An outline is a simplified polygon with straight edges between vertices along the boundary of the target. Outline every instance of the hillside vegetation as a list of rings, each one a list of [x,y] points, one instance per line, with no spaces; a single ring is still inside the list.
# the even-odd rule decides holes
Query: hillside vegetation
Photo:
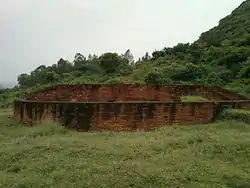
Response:
[[[18,76],[18,82],[19,86],[0,94],[0,104],[4,105],[8,105],[14,98],[22,96],[28,92],[54,84],[71,83],[69,84],[84,83],[149,83],[172,84],[176,83],[201,84],[215,84],[246,95],[250,92],[250,0],[246,0],[229,15],[218,22],[218,26],[204,33],[202,33],[198,40],[193,43],[184,44],[180,43],[173,47],[166,47],[161,50],[155,51],[150,55],[147,51],[143,57],[134,60],[133,55],[129,49],[123,54],[119,54],[112,52],[107,52],[100,55],[84,55],[80,53],[76,53],[73,62],[60,58],[57,63],[50,66],[41,65],[34,70],[30,74],[25,73]]]

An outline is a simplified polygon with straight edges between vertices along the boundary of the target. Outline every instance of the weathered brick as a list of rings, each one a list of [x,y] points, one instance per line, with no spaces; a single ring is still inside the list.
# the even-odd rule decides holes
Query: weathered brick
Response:
[[[67,127],[85,131],[121,131],[144,130],[150,130],[156,127],[175,124],[181,124],[208,123],[214,120],[214,118],[219,108],[223,107],[222,105],[230,105],[234,108],[250,108],[250,101],[240,95],[213,86],[185,85],[160,86],[158,85],[134,85],[130,84],[118,85],[108,85],[89,84],[85,85],[60,85],[53,87],[44,89],[43,91],[32,93],[24,101],[18,100],[14,102],[14,117],[16,121],[31,125],[41,123],[48,123],[59,122]],[[180,102],[180,95],[200,95],[211,100],[208,102]]]

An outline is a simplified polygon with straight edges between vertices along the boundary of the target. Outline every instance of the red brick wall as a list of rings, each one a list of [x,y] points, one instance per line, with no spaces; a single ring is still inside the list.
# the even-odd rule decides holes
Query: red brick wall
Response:
[[[163,103],[159,102],[153,103],[84,103],[81,104],[77,103],[66,104],[68,103],[50,103],[36,102],[38,103],[23,101],[16,101],[14,107],[14,117],[16,120],[30,125],[40,123],[53,123],[58,122],[63,124],[67,127],[88,131],[93,131],[112,130],[116,131],[133,130],[150,130],[157,127],[175,124],[190,124],[209,123],[213,118],[216,104],[211,102],[205,103]]]
[[[179,124],[189,124],[210,123],[214,115],[213,113],[216,105],[212,103],[186,104],[182,103],[172,104],[167,103],[163,104],[158,103],[153,105],[153,110],[150,114],[150,104],[144,103],[140,108],[140,104],[123,104],[121,107],[122,113],[116,116],[106,110],[105,111],[105,107],[94,115],[90,130],[97,131],[107,130],[108,131],[113,130],[117,131],[134,130],[150,130],[159,127],[168,125]],[[113,104],[114,107],[117,104]],[[139,110],[141,107],[141,112]]]
[[[233,100],[246,99],[241,96],[233,93],[226,90],[223,90],[218,87],[211,86],[191,85],[143,85],[123,84],[111,85],[89,84],[84,85],[60,85],[42,90],[31,94],[28,98],[29,100],[40,101],[170,101],[180,101],[180,95],[194,95],[201,96],[208,99],[217,100]]]
[[[175,100],[180,101],[180,99],[176,96],[171,87],[160,87],[152,85],[144,85],[146,86],[138,85],[128,85],[130,84],[122,85],[98,85],[92,84],[94,85],[63,85],[45,89],[44,91],[32,93],[28,98],[29,100],[40,101],[146,101],[144,100],[153,101],[151,100],[158,101],[173,101]]]
[[[149,130],[156,127],[175,124],[191,124],[208,123],[214,120],[215,116],[223,106],[230,106],[233,108],[250,108],[250,101],[246,100],[241,96],[220,88],[211,86],[187,86],[181,85],[168,86],[146,85],[132,85],[127,84],[123,85],[61,85],[43,90],[43,91],[32,93],[27,99],[30,101],[14,101],[14,117],[17,121],[28,124],[47,123],[51,123],[58,122],[68,127],[89,131],[112,130],[122,131],[123,130],[136,130],[138,129]],[[180,95],[197,95],[216,100],[216,102],[180,102]],[[76,101],[82,101],[86,103],[80,103]],[[106,102],[110,100],[115,102]]]

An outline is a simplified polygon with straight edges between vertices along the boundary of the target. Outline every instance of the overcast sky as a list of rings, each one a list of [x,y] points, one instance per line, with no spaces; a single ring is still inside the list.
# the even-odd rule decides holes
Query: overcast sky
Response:
[[[231,11],[241,4],[244,0],[87,0],[0,0],[0,83],[5,82],[15,82],[17,75],[24,73],[28,73],[41,64],[50,65],[57,62],[60,57],[64,58],[71,61],[76,52],[80,52],[86,56],[93,53],[98,55],[103,52],[112,51],[123,53],[129,48],[136,57],[144,55],[147,50],[151,54],[155,49],[159,50],[166,46],[172,46],[180,42],[192,42],[198,38],[201,33],[217,25],[220,19],[231,13]]]

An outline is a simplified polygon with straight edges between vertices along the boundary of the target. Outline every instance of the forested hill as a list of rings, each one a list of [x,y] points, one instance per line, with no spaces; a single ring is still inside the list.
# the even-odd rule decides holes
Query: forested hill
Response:
[[[217,27],[213,28],[209,31],[202,34],[199,40],[199,43],[203,43],[207,46],[239,46],[249,46],[250,38],[250,1],[248,0],[244,2],[237,8],[231,14],[219,21],[219,25]]]
[[[80,53],[76,53],[74,57],[74,61],[70,62],[64,59],[59,59],[57,63],[50,66],[41,65],[34,70],[29,74],[24,73],[18,76],[19,87],[14,89],[21,91],[31,90],[35,85],[35,88],[44,87],[51,84],[66,83],[155,83],[163,83],[167,84],[180,83],[214,84],[226,87],[242,93],[250,93],[250,0],[247,0],[234,10],[231,14],[219,21],[219,25],[206,32],[202,33],[198,40],[191,44],[179,44],[170,48],[166,47],[161,50],[151,53],[145,52],[145,56],[135,60],[130,50],[128,50],[122,54],[107,52],[100,55],[84,55]]]

